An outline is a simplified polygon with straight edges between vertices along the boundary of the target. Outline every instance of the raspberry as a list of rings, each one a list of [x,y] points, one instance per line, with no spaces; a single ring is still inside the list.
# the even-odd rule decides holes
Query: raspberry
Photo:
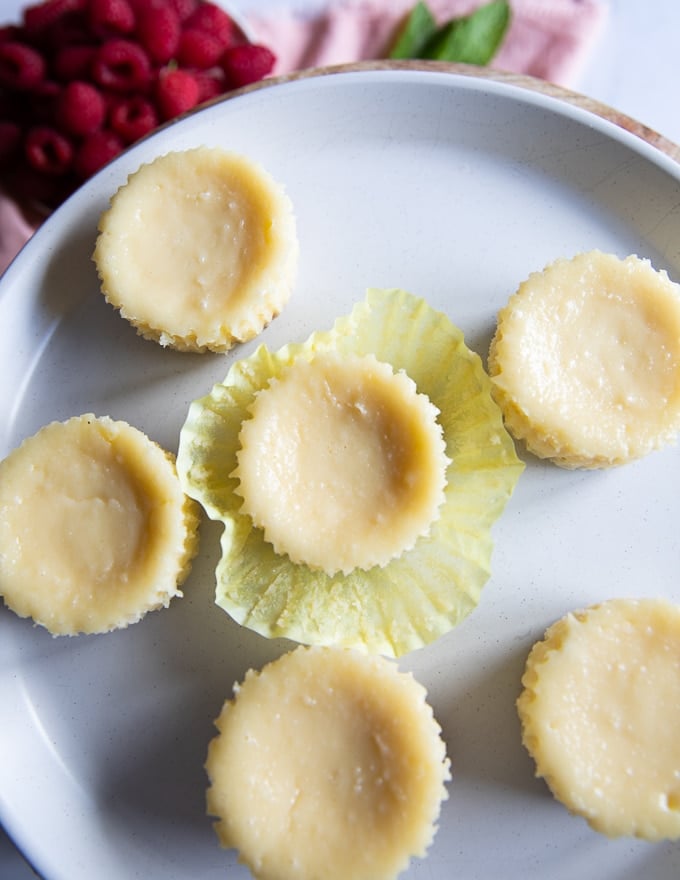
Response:
[[[22,35],[21,29],[16,25],[9,24],[9,25],[0,26],[0,42],[13,41],[21,41]]]
[[[89,80],[92,63],[97,50],[95,46],[83,45],[67,45],[58,51],[55,55],[53,63],[53,70],[55,75],[60,81],[69,82],[75,79]]]
[[[235,29],[233,21],[225,11],[211,2],[205,2],[200,4],[185,22],[185,29],[195,28],[212,34],[224,48],[229,47],[233,42],[235,34]]]
[[[0,119],[4,120],[9,119],[18,119],[21,115],[21,110],[27,103],[24,96],[12,90],[7,90],[0,87]]]
[[[156,128],[159,123],[158,116],[154,107],[147,99],[140,95],[134,95],[129,97],[120,98],[112,104],[109,115],[109,125],[113,132],[119,135],[126,144],[131,144]]]
[[[221,58],[221,66],[224,72],[228,88],[238,88],[258,81],[271,72],[276,61],[276,57],[267,46],[256,44],[243,44],[227,49]]]
[[[0,167],[7,164],[13,160],[18,154],[22,138],[22,132],[20,126],[14,122],[4,120],[0,120]]]
[[[125,148],[167,121],[231,89],[260,79],[272,70],[275,58],[264,46],[242,46],[245,37],[217,0],[23,0],[28,4],[19,23],[0,26],[0,163],[3,185],[52,210],[80,184]]]
[[[132,92],[143,91],[150,83],[152,70],[149,58],[140,46],[130,41],[121,39],[113,39],[99,46],[92,63],[92,78],[97,85],[118,92]]]
[[[181,33],[177,54],[177,61],[182,66],[195,68],[199,70],[203,70],[216,66],[223,52],[223,46],[217,38],[208,32],[195,28],[187,28]]]
[[[61,91],[61,86],[57,83],[51,80],[42,80],[31,92],[30,98],[29,113],[27,117],[28,123],[34,125],[45,123],[50,125],[53,123],[54,109],[57,98]]]
[[[199,90],[198,105],[217,97],[226,91],[224,78],[220,71],[213,71],[209,72],[197,70],[194,75],[198,84]]]
[[[197,105],[199,98],[199,86],[195,77],[187,71],[180,69],[167,69],[160,72],[156,87],[156,102],[160,113],[161,119],[165,121],[175,117],[191,109]]]
[[[136,35],[139,42],[152,60],[158,64],[164,64],[170,60],[176,52],[179,44],[181,29],[181,23],[177,12],[170,6],[155,0],[151,0],[148,4],[139,7],[137,15]]]
[[[121,140],[115,133],[102,129],[87,136],[77,150],[74,161],[74,169],[78,177],[82,181],[86,180],[119,154],[123,150],[124,146]]]
[[[84,9],[86,0],[47,0],[27,7],[23,13],[23,26],[27,35],[32,39],[39,39],[47,31],[53,27],[58,21],[72,13],[76,13]]]
[[[35,126],[27,132],[24,148],[26,157],[30,166],[36,170],[49,175],[63,175],[71,166],[74,154],[71,142],[62,134],[48,126]]]
[[[200,0],[167,0],[168,4],[175,10],[181,22],[185,22],[198,6]]]
[[[31,94],[32,99],[35,98],[38,102],[43,101],[48,101],[56,97],[59,93],[61,88],[59,84],[50,79],[42,79],[35,87],[32,91]],[[32,113],[34,109],[33,99],[31,101],[30,109]]]
[[[105,39],[115,35],[123,35],[131,33],[135,27],[135,14],[127,0],[89,0],[88,21],[92,33],[101,39]]]
[[[60,129],[68,134],[79,136],[87,135],[100,128],[104,122],[106,107],[104,99],[96,87],[86,82],[75,81],[68,84],[59,95],[56,108],[56,120]]]
[[[52,54],[65,46],[78,45],[86,45],[94,42],[85,14],[73,13],[64,16],[45,32],[43,41],[47,53]]]
[[[4,92],[0,87],[0,120],[13,120],[22,126],[24,130],[30,126],[44,123],[52,125],[53,119],[55,100],[61,89],[59,84],[50,80],[43,80],[29,93],[8,90]]]
[[[30,205],[34,208],[39,207],[42,213],[47,209],[55,208],[69,195],[72,188],[70,177],[65,177],[41,173],[26,163],[22,163],[16,168],[12,169],[11,179],[7,181],[8,192],[22,205]]]
[[[21,42],[7,41],[0,44],[0,86],[25,91],[35,88],[45,78],[46,66],[42,57],[35,49]]]

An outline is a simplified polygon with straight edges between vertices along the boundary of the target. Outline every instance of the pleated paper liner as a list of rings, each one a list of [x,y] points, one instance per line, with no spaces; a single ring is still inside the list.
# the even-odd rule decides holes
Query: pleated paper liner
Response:
[[[253,355],[234,364],[225,379],[206,396],[192,403],[180,436],[177,466],[185,492],[200,502],[210,517],[225,524],[221,542],[222,555],[216,571],[216,602],[237,621],[267,637],[283,637],[307,644],[341,645],[397,657],[434,641],[464,619],[476,606],[491,571],[492,541],[490,528],[503,511],[523,468],[491,394],[491,384],[479,357],[465,346],[463,334],[446,316],[406,291],[372,289],[350,314],[337,320],[331,330],[314,333],[305,343],[291,344],[273,353],[261,345]],[[449,458],[445,500],[428,536],[419,539],[414,547],[384,566],[331,576],[275,553],[249,518],[239,513],[241,500],[234,492],[238,482],[229,476],[236,467],[240,427],[256,394],[299,357],[311,359],[315,353],[329,349],[361,355],[371,353],[397,370],[403,369],[438,409]]]

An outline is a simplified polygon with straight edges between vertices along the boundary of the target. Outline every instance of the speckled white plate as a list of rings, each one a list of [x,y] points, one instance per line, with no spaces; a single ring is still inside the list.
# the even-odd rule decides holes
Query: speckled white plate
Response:
[[[368,286],[400,286],[426,298],[464,329],[469,345],[485,356],[497,312],[524,277],[553,259],[596,247],[622,255],[637,252],[680,278],[680,175],[672,157],[613,122],[520,80],[471,76],[459,69],[361,67],[303,76],[248,90],[165,128],[125,154],[89,182],[41,228],[0,281],[0,456],[48,421],[90,411],[128,420],[173,450],[189,403],[225,375],[232,358],[252,352],[255,342],[228,356],[178,354],[144,341],[102,301],[91,259],[97,219],[109,196],[140,163],[168,150],[209,143],[248,153],[284,182],[297,210],[301,251],[300,279],[293,300],[261,338],[272,347],[303,338],[347,312]],[[288,647],[242,630],[211,602],[219,530],[209,524],[184,599],[121,633],[59,640],[0,608],[0,819],[46,880],[157,880],[248,878],[232,852],[220,851],[204,810],[204,758],[214,719],[236,680]],[[680,452],[669,449],[610,473],[570,473],[527,457],[527,468],[503,517],[496,525],[493,573],[478,609],[450,635],[401,661],[428,689],[447,742],[454,776],[429,858],[414,862],[406,878],[513,878],[663,880],[680,875],[680,848],[601,838],[552,799],[522,747],[514,706],[526,653],[548,624],[567,611],[612,596],[662,595],[679,601]]]

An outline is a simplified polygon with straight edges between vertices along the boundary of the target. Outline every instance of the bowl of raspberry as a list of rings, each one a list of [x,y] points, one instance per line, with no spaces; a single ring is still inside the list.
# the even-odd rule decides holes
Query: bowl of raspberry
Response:
[[[272,71],[276,59],[270,48],[251,41],[241,21],[232,12],[210,0],[46,0],[25,7],[18,21],[0,24],[0,187],[34,217],[46,216],[98,170],[128,147],[164,124],[224,94],[263,79]]]

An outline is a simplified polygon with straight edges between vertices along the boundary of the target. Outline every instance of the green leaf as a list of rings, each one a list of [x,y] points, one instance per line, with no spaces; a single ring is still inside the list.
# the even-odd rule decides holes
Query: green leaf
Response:
[[[465,63],[482,66],[488,64],[496,53],[504,37],[510,22],[510,6],[507,0],[495,0],[481,7],[468,16],[450,21],[437,30],[428,40],[420,57],[435,60]]]
[[[431,12],[425,3],[419,0],[413,8],[405,22],[389,54],[390,59],[405,59],[422,57],[421,53],[430,39],[434,36],[437,30],[437,24]]]

